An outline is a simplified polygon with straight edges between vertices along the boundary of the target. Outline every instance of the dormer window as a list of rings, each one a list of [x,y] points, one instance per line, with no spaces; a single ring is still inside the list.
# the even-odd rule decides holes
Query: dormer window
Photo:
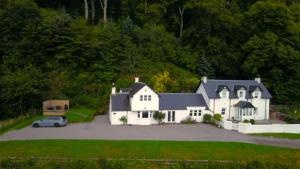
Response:
[[[256,98],[260,98],[260,91],[254,91],[253,93],[253,97]]]
[[[238,93],[238,97],[240,98],[244,98],[245,96],[245,91],[243,90],[239,90]]]
[[[227,91],[221,91],[221,98],[227,98]]]

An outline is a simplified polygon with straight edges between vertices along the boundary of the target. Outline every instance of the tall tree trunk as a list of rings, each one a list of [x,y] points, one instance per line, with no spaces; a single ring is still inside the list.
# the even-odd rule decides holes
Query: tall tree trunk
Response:
[[[85,17],[86,21],[88,21],[89,13],[88,4],[88,0],[84,0],[85,12]]]
[[[100,4],[103,12],[103,21],[105,25],[107,21],[107,0],[100,0]]]
[[[22,97],[21,95],[19,100],[20,112],[22,116],[23,114],[22,101]]]
[[[94,25],[95,21],[95,5],[94,0],[91,0],[92,16],[92,22]]]
[[[184,25],[183,19],[183,15],[185,10],[184,6],[181,10],[181,8],[179,8],[180,18],[180,40],[182,38],[183,32],[183,23]]]
[[[147,14],[147,7],[148,5],[147,0],[144,0],[144,13]]]

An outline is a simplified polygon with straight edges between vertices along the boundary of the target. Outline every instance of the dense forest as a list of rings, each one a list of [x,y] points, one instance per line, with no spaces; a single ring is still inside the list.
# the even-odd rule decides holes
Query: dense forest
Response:
[[[210,78],[231,79],[251,79],[259,75],[272,94],[274,104],[294,104],[300,102],[300,0],[294,0],[148,0],[0,0],[0,9],[0,119],[9,118],[30,112],[39,111],[43,100],[48,99],[70,99],[72,106],[83,105],[97,109],[101,113],[106,112],[111,86],[114,81],[118,87],[125,87],[133,81],[134,76],[140,76],[143,81],[148,83],[160,92],[194,92],[199,82],[199,78],[204,75]]]

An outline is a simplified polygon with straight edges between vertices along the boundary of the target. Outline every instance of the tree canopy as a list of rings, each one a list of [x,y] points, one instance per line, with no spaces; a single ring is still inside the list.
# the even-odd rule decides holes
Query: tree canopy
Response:
[[[199,82],[198,78],[205,75],[210,78],[229,79],[251,79],[259,75],[273,96],[272,103],[277,104],[286,104],[299,103],[300,95],[300,2],[296,0],[277,1],[273,0],[253,0],[249,1],[235,0],[172,0],[168,1],[156,0],[85,0],[1,0],[0,5],[0,99],[0,119],[12,117],[31,110],[40,110],[42,100],[66,98],[71,100],[71,105],[80,105],[93,106],[101,112],[106,112],[111,84],[116,81],[117,87],[129,85],[135,76],[140,76],[142,80],[160,91],[171,92],[194,92]]]

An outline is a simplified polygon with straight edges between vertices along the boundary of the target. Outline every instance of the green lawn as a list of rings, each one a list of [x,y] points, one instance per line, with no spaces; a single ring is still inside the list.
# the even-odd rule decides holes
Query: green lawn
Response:
[[[33,141],[14,141],[0,142],[0,158],[11,157],[26,158],[31,157],[66,158],[64,157],[83,159],[92,158],[135,159],[162,159],[185,160],[217,160],[248,161],[253,160],[268,161],[272,161],[286,163],[294,163],[300,166],[300,150],[268,146],[242,143],[220,142],[200,142],[178,141],[114,141],[92,140],[37,140]]]
[[[14,125],[13,125],[10,127],[2,129],[0,129],[0,135],[12,130],[15,130],[23,128],[32,124],[33,121],[38,120],[43,118],[43,116],[41,115],[36,115],[38,116],[34,116],[24,120]]]
[[[96,112],[95,110],[83,107],[79,107],[81,108],[72,108],[68,113],[67,111],[66,116],[69,122],[83,122],[92,121],[94,117],[95,112]]]
[[[258,134],[253,134],[251,135],[264,136],[270,137],[281,138],[296,139],[300,139],[300,134],[286,133],[256,133]]]

